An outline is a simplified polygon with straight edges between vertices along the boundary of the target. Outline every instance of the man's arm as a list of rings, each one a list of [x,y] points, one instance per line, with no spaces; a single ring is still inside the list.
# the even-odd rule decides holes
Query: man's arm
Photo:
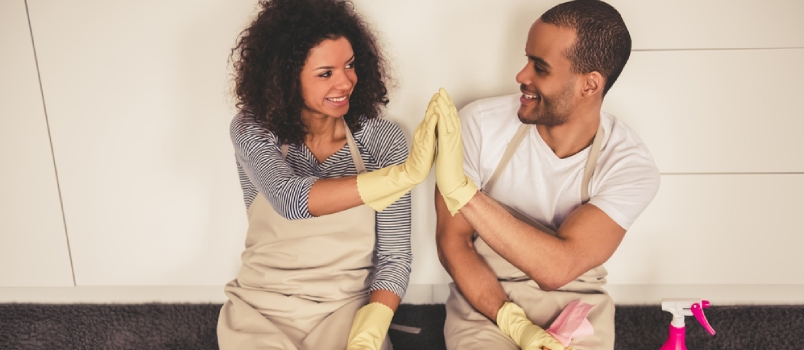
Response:
[[[437,218],[436,238],[439,258],[440,262],[451,276],[466,300],[476,309],[494,322],[499,309],[508,299],[496,275],[488,264],[478,254],[473,244],[472,238],[474,230],[461,214],[451,215],[439,190],[435,189],[435,203]]]
[[[555,236],[541,231],[515,218],[497,203],[482,192],[478,192],[459,210],[464,218],[493,250],[536,282],[544,290],[554,290],[570,282],[589,270],[602,264],[609,259],[621,242],[626,231],[600,209],[591,204],[584,204],[572,212],[563,223]]]

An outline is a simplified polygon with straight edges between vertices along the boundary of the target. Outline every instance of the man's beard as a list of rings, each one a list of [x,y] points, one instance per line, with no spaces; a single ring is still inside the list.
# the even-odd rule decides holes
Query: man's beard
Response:
[[[550,127],[564,124],[568,119],[572,111],[572,99],[574,88],[574,82],[570,82],[556,97],[549,97],[539,94],[540,100],[531,112],[526,116],[518,115],[521,122],[525,124],[530,124],[541,125]],[[526,91],[523,86],[523,91]]]

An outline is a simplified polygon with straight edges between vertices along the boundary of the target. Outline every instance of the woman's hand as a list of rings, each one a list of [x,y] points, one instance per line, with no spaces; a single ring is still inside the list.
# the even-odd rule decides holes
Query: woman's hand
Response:
[[[362,202],[380,212],[393,203],[417,185],[425,180],[435,159],[436,145],[435,131],[439,116],[434,112],[438,102],[431,100],[426,111],[424,119],[414,133],[412,150],[407,159],[403,164],[391,166],[357,176],[357,188]]]
[[[364,306],[356,313],[348,339],[347,350],[379,350],[387,335],[387,332],[392,320],[394,313],[388,306],[378,302],[374,302]]]

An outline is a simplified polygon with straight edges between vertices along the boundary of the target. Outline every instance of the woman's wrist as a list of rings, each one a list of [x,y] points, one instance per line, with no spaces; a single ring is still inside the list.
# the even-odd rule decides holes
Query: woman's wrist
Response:
[[[395,313],[401,301],[400,297],[394,293],[387,290],[379,289],[371,292],[369,303],[377,302],[382,304],[390,308]]]

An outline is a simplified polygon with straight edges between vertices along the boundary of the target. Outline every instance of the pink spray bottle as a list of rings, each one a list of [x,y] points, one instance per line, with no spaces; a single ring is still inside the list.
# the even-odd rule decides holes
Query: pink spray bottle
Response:
[[[660,350],[687,350],[685,343],[685,316],[694,316],[698,321],[711,335],[715,335],[715,330],[710,326],[702,310],[711,306],[709,300],[693,299],[662,299],[662,309],[673,314],[673,319],[669,328],[669,334],[668,338]]]

